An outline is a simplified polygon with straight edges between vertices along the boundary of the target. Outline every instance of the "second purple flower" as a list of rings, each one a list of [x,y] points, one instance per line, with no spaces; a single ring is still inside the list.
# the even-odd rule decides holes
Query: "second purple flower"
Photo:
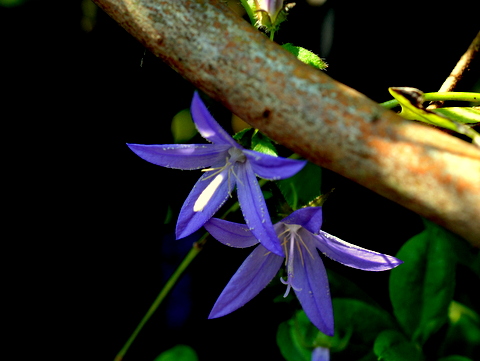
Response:
[[[309,207],[299,209],[274,225],[280,243],[284,249],[285,257],[281,257],[270,252],[262,245],[257,246],[231,279],[217,300],[208,318],[215,318],[223,316],[234,311],[255,297],[275,276],[285,262],[286,279],[280,278],[287,287],[285,296],[293,289],[304,311],[312,323],[325,334],[332,336],[334,332],[334,325],[332,305],[326,271],[318,251],[330,258],[347,266],[368,271],[380,271],[393,269],[403,262],[397,258],[362,248],[346,242],[321,230],[322,220],[322,207]],[[259,244],[245,225],[213,218],[204,226],[212,236],[221,242],[231,247],[244,248]]]

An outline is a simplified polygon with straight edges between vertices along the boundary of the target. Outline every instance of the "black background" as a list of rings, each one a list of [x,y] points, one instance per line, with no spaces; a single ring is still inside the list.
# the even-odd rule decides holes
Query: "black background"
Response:
[[[130,152],[125,143],[163,144],[172,142],[169,123],[176,112],[189,106],[193,90],[191,85],[150,53],[99,9],[94,28],[87,32],[80,26],[83,15],[80,1],[31,1],[15,8],[0,8],[3,129],[6,193],[15,197],[9,213],[16,231],[12,243],[19,244],[22,252],[11,272],[13,283],[23,267],[35,269],[27,275],[28,283],[37,296],[27,307],[49,318],[38,306],[39,301],[48,304],[48,314],[61,314],[61,325],[82,329],[76,337],[81,348],[100,347],[108,360],[112,359],[150,306],[171,271],[190,247],[192,239],[173,241],[171,235],[176,214],[200,173],[166,169],[146,163]],[[387,88],[391,86],[412,86],[428,92],[439,88],[478,31],[478,6],[467,0],[445,3],[425,1],[382,2],[329,0],[321,7],[312,7],[300,0],[275,38],[278,43],[290,42],[319,53],[322,21],[329,8],[334,10],[333,44],[325,60],[330,64],[327,74],[380,102],[390,99]],[[270,303],[272,299],[283,292],[284,288],[269,288],[240,310],[218,320],[206,320],[218,295],[249,252],[229,249],[215,242],[209,242],[173,295],[160,308],[132,346],[125,360],[151,361],[162,351],[180,342],[196,348],[201,360],[225,359],[232,360],[282,359],[274,342],[278,321],[290,318],[291,305]],[[324,207],[324,230],[357,245],[394,255],[405,240],[422,229],[421,221],[416,215],[325,169],[322,187],[324,191],[336,188]],[[357,283],[388,309],[388,272],[372,273],[349,269],[325,259],[326,266]],[[472,91],[478,76],[478,67],[467,76],[458,91]],[[164,225],[168,204],[174,211],[172,223]],[[215,115],[221,121],[227,121],[227,114],[219,109]],[[41,323],[38,332],[45,332]]]

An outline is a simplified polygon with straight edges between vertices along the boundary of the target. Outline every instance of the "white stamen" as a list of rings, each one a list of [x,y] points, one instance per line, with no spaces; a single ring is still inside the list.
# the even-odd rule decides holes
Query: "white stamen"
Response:
[[[286,293],[285,291],[284,297],[287,297],[289,293],[292,288],[297,292],[302,290],[302,288],[299,288],[294,285],[294,265],[295,249],[296,247],[300,257],[303,265],[303,252],[302,245],[306,248],[308,252],[310,252],[303,241],[297,232],[302,227],[298,225],[286,225],[286,230],[277,236],[279,237],[286,233],[287,233],[282,244],[286,256],[286,260],[285,264],[287,269],[287,275],[286,280],[280,277],[280,281],[287,286]],[[289,249],[287,253],[287,245]]]
[[[225,177],[225,173],[223,172],[216,176],[206,188],[205,188],[196,201],[193,208],[194,212],[197,212],[202,211],[209,201],[224,179]]]

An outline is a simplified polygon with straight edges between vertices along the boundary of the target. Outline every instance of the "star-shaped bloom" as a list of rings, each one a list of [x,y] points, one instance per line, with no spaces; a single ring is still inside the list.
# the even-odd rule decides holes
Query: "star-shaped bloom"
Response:
[[[277,157],[246,149],[236,142],[213,118],[197,93],[194,93],[191,109],[192,118],[200,134],[213,144],[185,144],[151,145],[128,144],[129,148],[139,156],[148,162],[165,167],[189,170],[204,168],[205,174],[201,176],[185,201],[180,212],[176,227],[176,239],[184,238],[200,228],[207,222],[229,197],[236,186],[240,206],[247,224],[255,237],[270,251],[279,255],[283,255],[283,251],[277,241],[276,236],[261,189],[255,175],[270,180],[276,180],[291,177],[304,167],[306,161],[295,160]]]
[[[286,256],[282,257],[272,253],[260,244],[254,249],[231,279],[217,300],[208,318],[221,317],[239,308],[256,296],[274,278],[284,262],[286,269],[286,279],[280,278],[287,287],[284,297],[293,289],[306,314],[314,325],[325,334],[332,336],[334,331],[333,312],[326,271],[318,251],[330,258],[347,266],[369,271],[380,271],[392,269],[403,262],[394,257],[368,250],[351,244],[320,230],[322,222],[322,207],[310,207],[297,210],[273,226]],[[204,225],[208,232],[215,238],[228,246],[240,248],[252,246],[258,243],[253,234],[245,225],[213,218]]]

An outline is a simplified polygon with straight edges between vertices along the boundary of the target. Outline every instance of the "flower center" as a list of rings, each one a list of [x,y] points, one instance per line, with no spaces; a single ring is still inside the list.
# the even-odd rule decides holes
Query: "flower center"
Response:
[[[233,147],[228,150],[229,155],[226,159],[225,165],[221,167],[204,169],[201,171],[206,172],[213,172],[212,174],[204,178],[203,181],[215,177],[210,183],[202,192],[196,201],[193,208],[194,212],[198,212],[203,210],[226,177],[228,180],[228,192],[230,196],[234,184],[231,183],[230,178],[231,172],[238,181],[238,178],[235,173],[234,168],[235,163],[245,163],[246,158],[241,149]]]
[[[233,164],[236,162],[244,163],[246,161],[246,157],[241,149],[235,147],[231,147],[228,151],[230,157],[231,158],[227,159],[227,163],[229,163]]]

